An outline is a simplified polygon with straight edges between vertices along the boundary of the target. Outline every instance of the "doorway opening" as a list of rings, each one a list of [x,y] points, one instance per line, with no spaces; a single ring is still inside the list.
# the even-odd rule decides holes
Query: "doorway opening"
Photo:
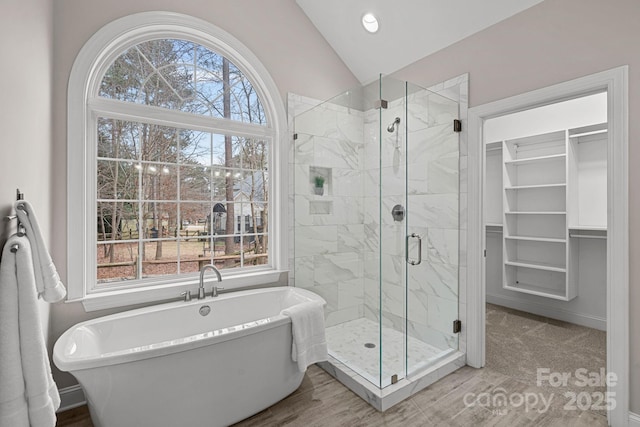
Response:
[[[603,92],[607,98],[606,115],[606,228],[580,230],[580,210],[571,206],[579,206],[574,173],[580,167],[567,163],[566,158],[574,156],[575,144],[566,139],[579,139],[592,132],[602,132],[602,128],[570,125],[565,128],[565,145],[558,144],[553,148],[555,135],[550,135],[544,150],[537,153],[530,140],[508,145],[503,141],[502,148],[509,151],[502,159],[503,168],[517,169],[536,162],[535,158],[548,156],[550,162],[565,156],[565,182],[555,180],[563,174],[562,169],[536,175],[529,173],[530,182],[526,183],[527,173],[503,172],[509,182],[501,190],[504,228],[510,228],[502,239],[502,269],[501,288],[523,295],[570,303],[580,295],[580,281],[571,282],[571,271],[580,271],[579,258],[575,254],[589,252],[582,243],[588,239],[606,242],[605,276],[606,372],[615,374],[617,381],[606,384],[608,393],[615,393],[615,404],[605,407],[610,425],[628,423],[629,386],[628,231],[628,143],[627,70],[625,66],[469,109],[469,160],[469,181],[468,282],[480,285],[468,288],[468,334],[467,363],[475,367],[486,366],[487,338],[486,334],[487,294],[485,255],[487,245],[484,176],[489,170],[484,151],[491,120],[511,114]],[[558,245],[536,258],[536,243],[525,238],[548,239],[544,245]],[[561,195],[527,198],[516,194],[527,192],[555,192]],[[533,274],[531,266],[547,264],[546,274]],[[556,224],[541,221],[540,217],[552,220]],[[563,228],[566,234],[564,238],[557,236]],[[519,139],[513,135],[505,138]],[[577,220],[572,212],[578,212]]]
[[[578,380],[582,374],[602,375],[606,370],[606,272],[607,206],[607,93],[603,92],[517,112],[486,120],[484,126],[485,179],[483,200],[486,255],[485,260],[486,320],[486,367],[503,374],[541,394],[572,405],[570,398],[581,396],[580,410],[590,410],[594,419],[606,417],[606,386],[596,380],[591,383]],[[551,373],[569,373],[573,379],[565,381],[550,381]],[[601,396],[603,405],[593,404]]]

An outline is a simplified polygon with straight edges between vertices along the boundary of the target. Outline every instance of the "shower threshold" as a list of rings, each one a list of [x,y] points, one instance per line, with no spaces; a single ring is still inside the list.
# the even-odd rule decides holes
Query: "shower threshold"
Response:
[[[381,332],[377,323],[365,318],[359,318],[329,327],[325,331],[329,350],[329,362],[318,364],[326,371],[378,410],[383,411],[398,403],[466,364],[464,354],[454,349],[443,350],[390,328],[384,327]],[[391,378],[404,375],[406,362],[413,373],[395,383]],[[382,381],[380,381],[380,356],[383,360],[382,367]],[[382,333],[382,348],[380,348],[380,333]],[[406,347],[408,358],[404,355]]]
[[[330,353],[328,362],[319,362],[318,365],[328,373],[376,409],[382,412],[410,397],[449,374],[464,366],[466,358],[464,354],[457,350],[450,350],[441,356],[438,361],[421,371],[400,380],[396,383],[380,389],[367,379],[334,357]]]

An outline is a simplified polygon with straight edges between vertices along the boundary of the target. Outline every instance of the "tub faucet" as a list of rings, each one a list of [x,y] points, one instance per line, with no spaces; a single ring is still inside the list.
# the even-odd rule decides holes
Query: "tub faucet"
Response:
[[[215,272],[219,283],[223,280],[219,271],[215,266],[211,264],[206,264],[208,265],[204,265],[200,271],[200,277],[198,293],[198,299],[202,299],[205,298],[204,281],[204,275],[207,270],[211,270]],[[218,290],[224,288],[214,285],[212,291],[212,297],[218,297]]]

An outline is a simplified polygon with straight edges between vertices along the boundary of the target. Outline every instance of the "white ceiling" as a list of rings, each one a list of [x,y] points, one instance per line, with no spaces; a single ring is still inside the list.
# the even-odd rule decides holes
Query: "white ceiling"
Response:
[[[541,2],[541,0],[296,0],[296,2],[361,83],[368,83],[381,74],[389,74],[490,26]],[[361,17],[368,12],[374,13],[378,19],[380,27],[376,34],[368,34],[361,25]]]

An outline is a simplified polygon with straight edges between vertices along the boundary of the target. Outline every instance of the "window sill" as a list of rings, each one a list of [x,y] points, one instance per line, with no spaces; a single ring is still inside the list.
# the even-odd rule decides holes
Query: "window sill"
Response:
[[[193,295],[197,295],[198,277],[175,284],[138,288],[99,292],[87,295],[83,298],[69,300],[65,302],[82,302],[85,312],[143,304],[164,302],[180,298],[182,292],[189,290]],[[223,279],[222,285],[225,289],[224,292],[268,285],[287,285],[287,271],[277,270],[264,271],[234,275]],[[212,278],[208,277],[205,281],[205,291],[210,295]]]

